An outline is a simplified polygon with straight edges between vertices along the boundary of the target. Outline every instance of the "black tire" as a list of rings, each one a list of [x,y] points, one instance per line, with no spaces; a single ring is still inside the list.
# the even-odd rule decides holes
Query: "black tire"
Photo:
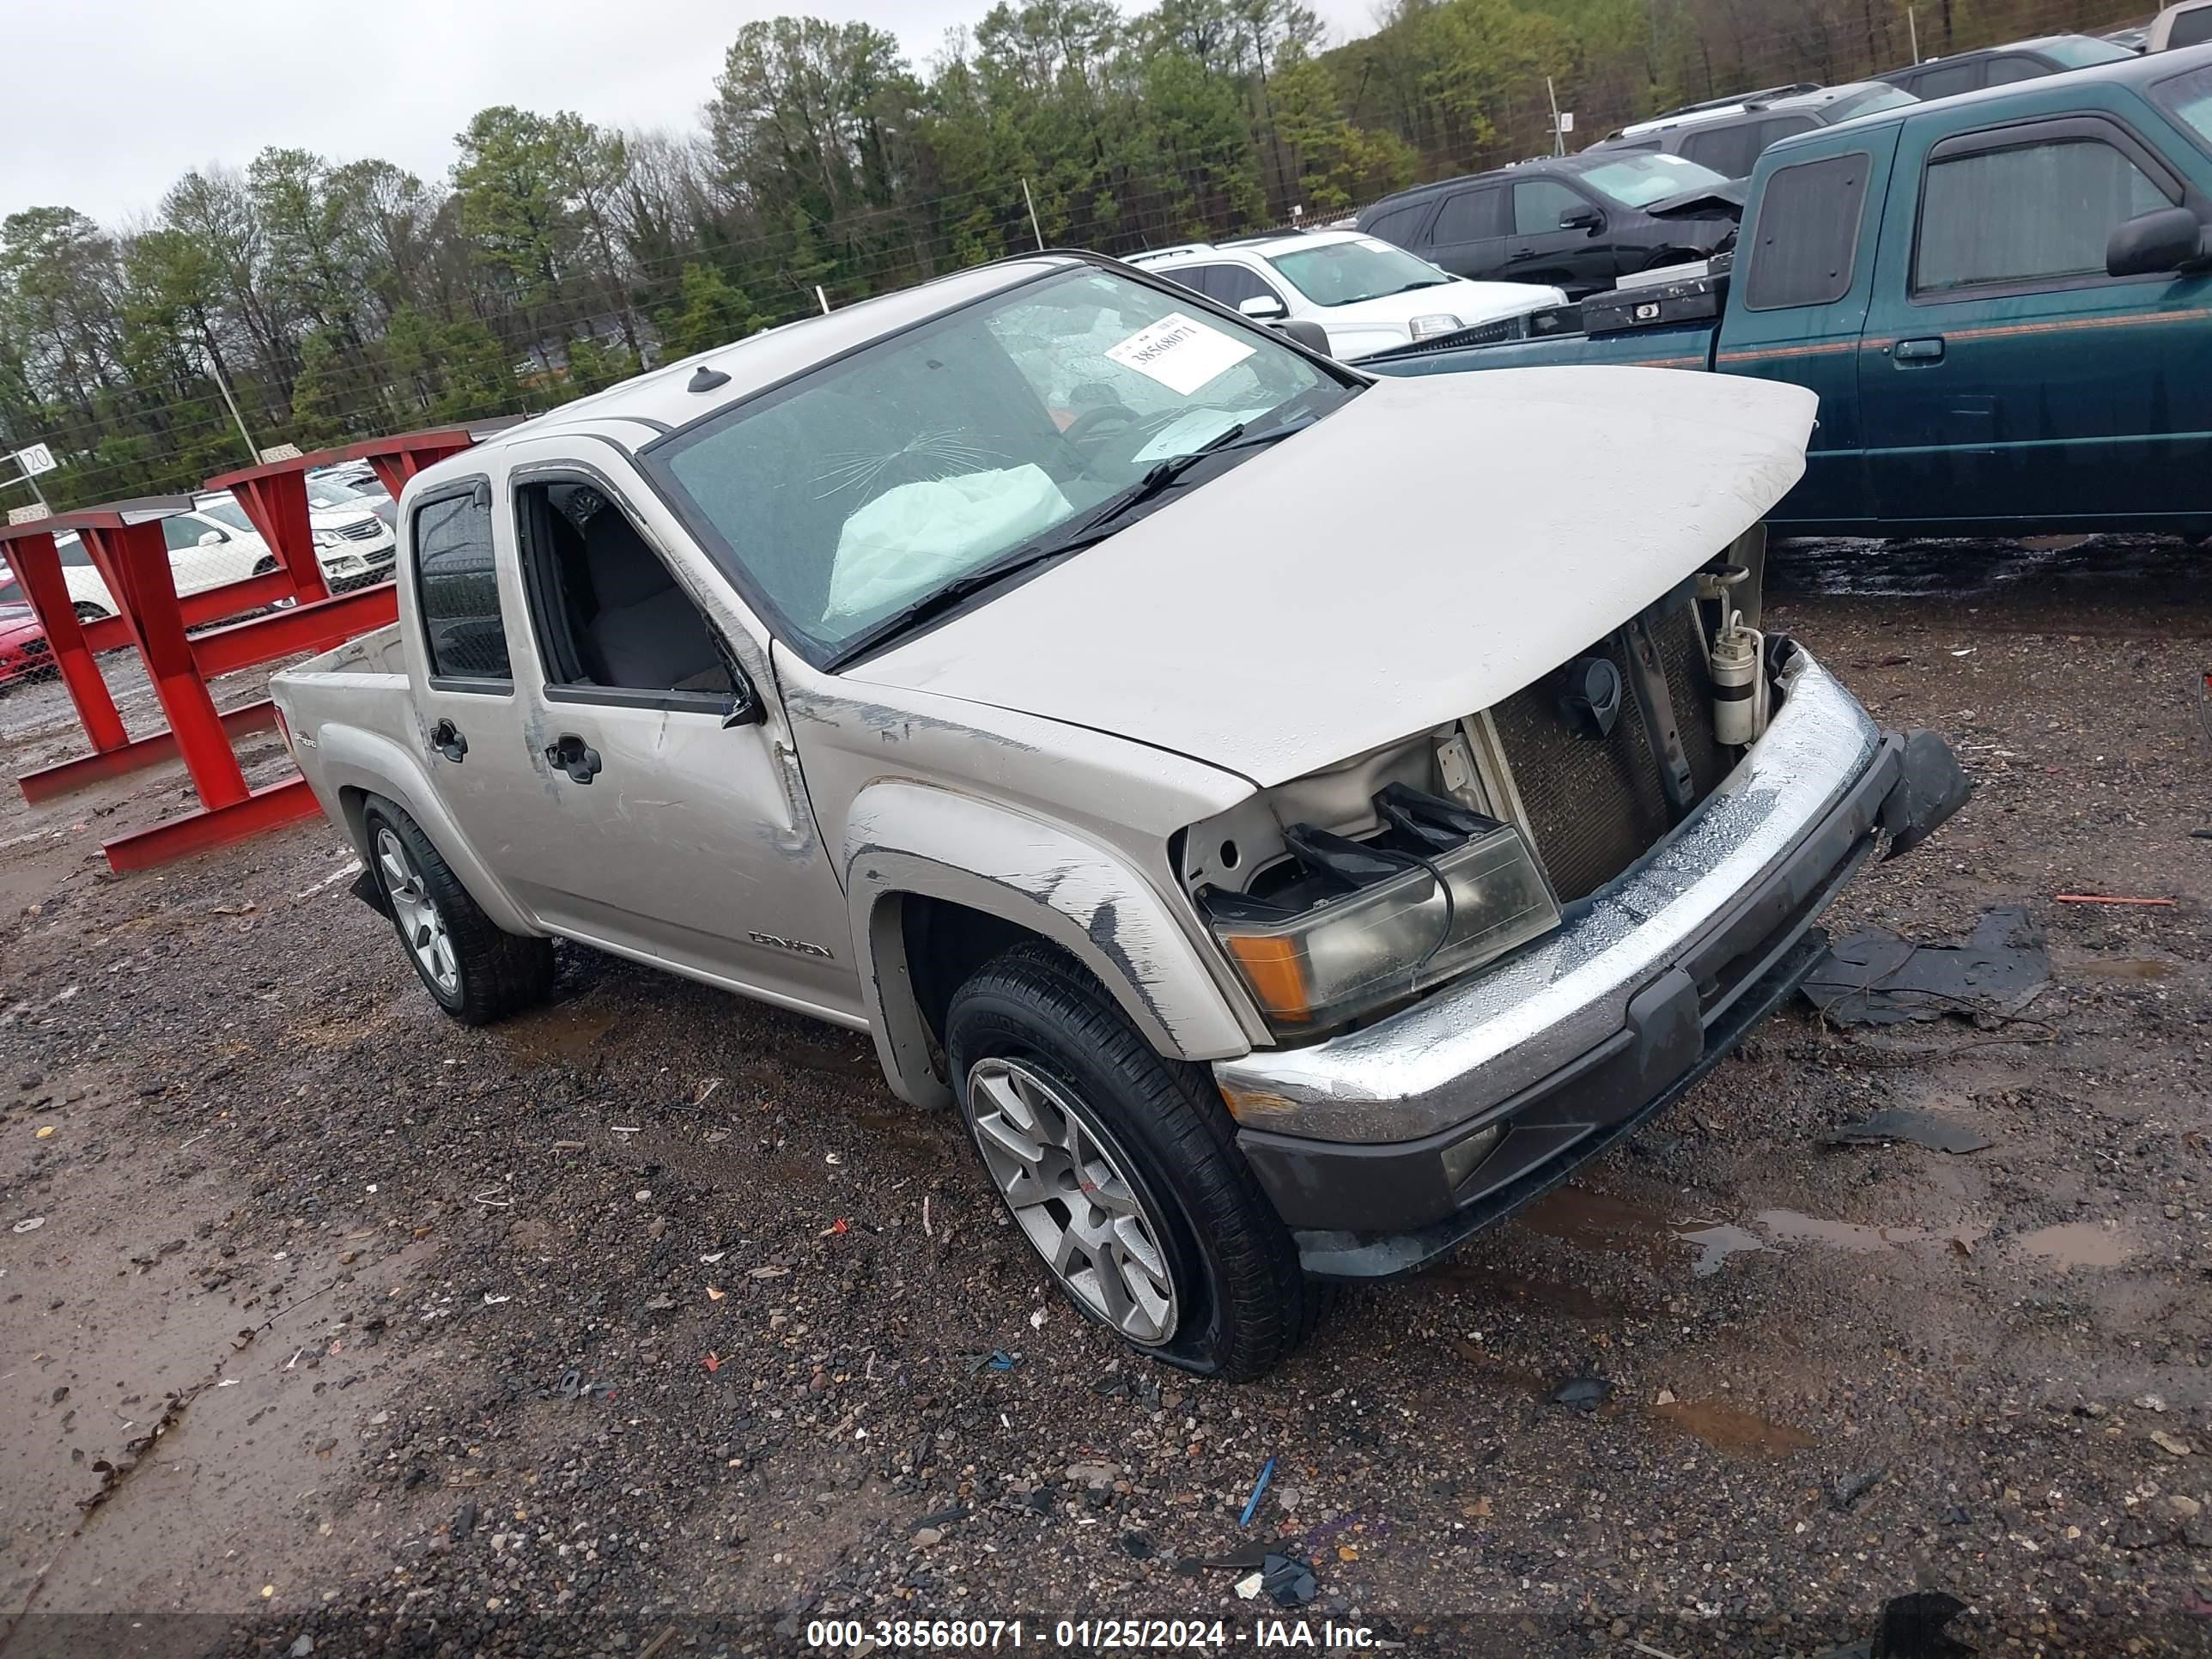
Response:
[[[110,613],[94,603],[85,601],[74,603],[73,609],[76,616],[81,625],[106,619]]]
[[[364,812],[364,825],[378,890],[408,960],[441,1007],[464,1024],[484,1025],[544,1002],[551,992],[556,968],[551,940],[505,933],[483,911],[410,816],[393,802],[372,797]],[[379,834],[387,831],[399,841],[420,879],[423,896],[434,906],[451,950],[454,983],[442,986],[422,958],[392,894],[391,874],[379,854]]]
[[[1299,1345],[1326,1307],[1328,1288],[1304,1275],[1293,1243],[1235,1143],[1233,1124],[1203,1067],[1159,1057],[1091,975],[1063,953],[1042,944],[1017,946],[989,962],[955,993],[946,1015],[946,1048],[958,1097],[974,1140],[977,1121],[969,1081],[979,1060],[1013,1061],[1048,1083],[1098,1132],[1164,1234],[1158,1242],[1174,1281],[1180,1316],[1164,1342],[1146,1345],[1115,1330],[1136,1352],[1187,1370],[1238,1382],[1260,1376]],[[1054,1281],[1078,1311],[1110,1331],[1115,1328],[1054,1273]]]

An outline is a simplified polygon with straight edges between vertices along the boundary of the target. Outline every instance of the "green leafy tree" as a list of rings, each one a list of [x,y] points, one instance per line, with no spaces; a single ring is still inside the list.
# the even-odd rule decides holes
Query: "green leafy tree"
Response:
[[[665,354],[671,358],[684,357],[732,343],[761,326],[763,319],[755,312],[744,292],[732,285],[714,268],[693,262],[684,266],[678,304],[661,313],[657,319]]]

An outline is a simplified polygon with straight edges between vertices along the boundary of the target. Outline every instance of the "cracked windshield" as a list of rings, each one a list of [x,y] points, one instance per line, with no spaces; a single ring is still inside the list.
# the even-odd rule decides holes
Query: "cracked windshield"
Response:
[[[791,628],[829,654],[916,600],[1097,511],[1140,485],[1154,465],[1193,453],[1239,427],[1254,440],[1316,415],[1347,393],[1341,383],[1269,336],[1130,280],[1088,269],[1030,284],[894,337],[679,441],[668,469]]]

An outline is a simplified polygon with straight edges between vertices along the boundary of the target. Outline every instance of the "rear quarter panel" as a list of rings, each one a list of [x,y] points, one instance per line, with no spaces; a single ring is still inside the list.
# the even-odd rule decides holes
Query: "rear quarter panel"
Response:
[[[272,677],[270,693],[283,716],[297,763],[326,815],[366,860],[368,854],[362,811],[368,796],[392,800],[416,820],[487,915],[506,931],[527,934],[542,931],[475,852],[442,803],[428,766],[428,742],[408,678],[404,619]]]

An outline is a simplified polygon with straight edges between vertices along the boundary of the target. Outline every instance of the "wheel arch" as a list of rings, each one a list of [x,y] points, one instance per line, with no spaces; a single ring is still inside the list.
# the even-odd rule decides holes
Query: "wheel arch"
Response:
[[[1061,825],[932,786],[899,781],[866,791],[848,818],[844,868],[864,1000],[886,1077],[901,1097],[924,1107],[949,1103],[952,1094],[939,1062],[943,1010],[957,982],[946,982],[1015,942],[1036,939],[1060,949],[1100,984],[1156,1051],[1170,1058],[1200,1060],[1245,1054],[1252,1045],[1235,1000],[1146,878],[1109,850]]]
[[[316,769],[327,793],[323,799],[338,807],[334,815],[365,863],[371,854],[364,821],[370,799],[380,797],[405,811],[444,859],[471,896],[501,930],[521,935],[540,935],[544,931],[525,908],[516,902],[476,853],[411,757],[396,742],[362,729],[333,721],[324,723],[317,731]]]

